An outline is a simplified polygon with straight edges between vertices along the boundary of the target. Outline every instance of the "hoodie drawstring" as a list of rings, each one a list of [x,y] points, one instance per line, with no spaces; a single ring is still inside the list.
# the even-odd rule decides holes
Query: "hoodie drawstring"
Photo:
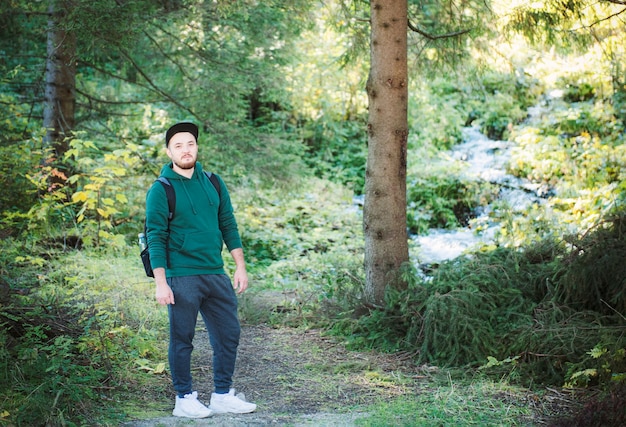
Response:
[[[201,173],[195,176],[199,177],[198,178],[208,200],[211,205],[214,205],[209,191],[206,186],[206,181],[208,181],[208,177],[203,173]],[[186,180],[181,180],[182,186],[184,190],[188,200],[191,206],[193,214],[197,215],[198,213],[195,208],[195,204],[193,203],[193,199],[190,194],[187,188]]]
[[[183,181],[182,179],[182,186],[184,190],[192,209],[193,214],[197,216],[197,212],[194,205],[193,200],[190,195],[188,191],[187,186],[184,179]]]

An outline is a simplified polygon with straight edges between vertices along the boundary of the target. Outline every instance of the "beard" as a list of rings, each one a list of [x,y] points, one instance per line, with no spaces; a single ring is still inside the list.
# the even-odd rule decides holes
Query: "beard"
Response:
[[[187,170],[195,168],[196,160],[195,158],[184,162],[174,162],[175,165],[179,168],[183,170]]]

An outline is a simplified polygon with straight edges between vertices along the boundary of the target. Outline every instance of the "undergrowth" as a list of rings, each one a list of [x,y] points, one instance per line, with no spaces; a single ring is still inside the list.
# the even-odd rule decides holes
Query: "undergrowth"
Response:
[[[8,239],[2,243],[2,280],[6,291],[0,305],[0,343],[0,395],[2,399],[0,425],[26,426],[43,425],[56,426],[118,424],[123,417],[119,395],[142,384],[158,382],[158,368],[148,360],[159,352],[156,325],[161,324],[163,319],[156,318],[143,301],[151,297],[150,287],[132,280],[137,277],[134,269],[112,254],[87,254],[77,251],[64,252],[62,259],[51,255],[48,248]]]
[[[626,319],[623,314],[626,246],[625,214],[619,213],[599,227],[581,236],[573,236],[563,241],[545,240],[521,249],[502,248],[443,263],[429,279],[411,267],[404,272],[408,287],[402,290],[388,288],[385,308],[371,310],[366,316],[339,315],[332,324],[331,332],[344,338],[353,349],[372,348],[388,351],[404,351],[414,354],[417,362],[446,366],[482,367],[483,372],[506,377],[523,384],[542,383],[562,385],[567,381],[574,385],[606,384],[612,381],[623,381],[626,366],[623,354],[626,347]],[[601,343],[603,362],[592,359],[589,352]]]

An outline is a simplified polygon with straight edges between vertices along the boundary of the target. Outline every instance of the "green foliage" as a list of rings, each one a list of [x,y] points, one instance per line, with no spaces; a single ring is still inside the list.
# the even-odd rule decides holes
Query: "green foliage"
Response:
[[[255,191],[251,189],[238,189],[233,198],[237,206],[240,198],[246,205],[236,209],[238,221],[250,268],[254,271],[259,267],[266,267],[274,262],[284,260],[295,261],[317,254],[333,253],[359,244],[358,237],[358,217],[353,206],[350,192],[339,185],[328,181],[309,178],[300,182],[301,189],[281,189],[262,191]]]
[[[33,130],[26,119],[28,106],[19,102],[19,98],[15,93],[5,92],[5,88],[22,73],[18,70],[6,79],[2,78],[2,68],[0,68],[0,117],[6,118],[0,126],[0,180],[3,190],[0,194],[0,215],[6,215],[12,212],[26,212],[36,200],[37,188],[28,180],[27,175],[32,174],[42,167],[43,157],[38,142],[41,136],[36,133],[30,138],[24,136],[27,131]]]
[[[426,178],[415,178],[407,183],[407,224],[411,233],[418,234],[425,234],[429,229],[438,228],[455,228],[459,226],[466,226],[474,215],[474,211],[477,207],[486,205],[496,197],[495,190],[492,186],[470,181],[462,181],[452,175],[441,176],[436,173]]]
[[[306,157],[307,162],[319,176],[344,185],[353,190],[356,195],[363,193],[365,181],[365,165],[367,156],[365,126],[364,120],[336,121],[324,117],[306,125],[301,133],[311,155]]]
[[[613,382],[620,383],[626,383],[626,347],[616,347],[614,342],[610,342],[606,344],[598,344],[586,353],[586,357],[582,358],[579,362],[570,364],[567,373],[565,387],[582,387]]]
[[[525,115],[525,110],[521,108],[518,102],[507,94],[496,93],[490,100],[481,115],[480,121],[481,123],[481,131],[491,139],[498,140],[504,139],[507,130],[514,124],[519,122]]]
[[[624,148],[621,123],[615,121],[610,107],[603,103],[589,104],[582,103],[574,107],[563,106],[555,100],[556,112],[539,120],[537,126],[516,130],[512,136],[519,146],[513,150],[509,166],[510,173],[526,178],[548,190],[554,188],[558,196],[549,200],[550,214],[538,214],[545,218],[552,215],[555,229],[563,229],[564,224],[587,229],[610,213],[613,208],[621,203],[622,197],[623,165],[626,161],[626,152]]]
[[[76,138],[71,141],[66,157],[72,161],[75,174],[68,178],[50,162],[32,165],[32,171],[25,171],[24,175],[36,197],[25,216],[15,213],[4,212],[7,219],[15,222],[14,226],[26,231],[35,239],[47,238],[56,239],[60,236],[64,241],[73,240],[75,247],[87,246],[96,247],[103,245],[120,249],[126,246],[124,235],[120,233],[128,230],[126,226],[131,225],[132,231],[138,228],[134,225],[129,224],[141,209],[139,203],[129,203],[129,197],[136,198],[139,192],[129,196],[132,185],[128,179],[129,171],[138,168],[140,164],[141,147],[130,143],[125,149],[116,150],[103,154],[101,163],[94,161],[94,153],[100,153],[100,149],[92,142]],[[33,159],[47,158],[48,150],[31,150]]]
[[[583,102],[592,100],[596,96],[595,89],[590,83],[582,82],[578,84],[574,84],[566,83],[565,85],[566,89],[563,96],[563,99],[568,102]],[[558,82],[557,85],[560,86]]]
[[[618,260],[626,259],[626,216],[622,213],[607,218],[598,224],[596,228],[589,230],[580,236],[571,236],[566,239],[572,249],[568,257],[563,260],[563,278],[555,290],[558,300],[577,311],[590,310],[607,315],[626,312],[626,265]]]
[[[539,84],[535,80],[513,74],[488,73],[480,79],[483,98],[480,103],[475,103],[473,114],[476,118],[482,132],[490,138],[496,140],[504,139],[514,124],[518,124],[527,116],[527,108],[536,103],[536,92],[535,87]]]
[[[105,383],[109,374],[99,363],[90,361],[90,354],[78,350],[76,339],[67,334],[58,334],[48,326],[32,324],[25,325],[20,347],[11,349],[11,359],[5,361],[3,368],[9,374],[5,379],[7,384],[13,384],[13,390],[8,396],[12,402],[23,402],[18,408],[10,404],[3,407],[9,414],[10,419],[20,424],[37,425],[43,420],[52,425],[72,420],[84,419],[94,412],[93,402],[97,401],[98,394],[92,385]],[[41,312],[34,311],[25,313],[33,324],[42,321]],[[16,358],[20,363],[15,363]]]
[[[480,126],[481,131],[493,139],[502,139],[513,125],[520,123],[526,116],[526,109],[536,102],[539,83],[535,79],[508,73],[500,73],[493,71],[479,71],[468,65],[470,69],[467,74],[453,78],[418,79],[413,84],[412,95],[409,101],[409,147],[414,150],[422,148],[449,149],[462,139],[462,127],[473,124]]]
[[[432,76],[440,76],[442,71],[448,68],[462,67],[466,59],[472,55],[472,48],[473,40],[480,38],[488,33],[493,11],[489,4],[481,1],[472,0],[463,2],[434,0],[421,1],[411,0],[408,4],[409,22],[413,25],[408,34],[409,56],[409,64],[414,66],[422,74],[428,73]]]
[[[319,314],[351,311],[362,298],[362,291],[359,295],[352,290],[362,289],[363,254],[360,210],[352,203],[352,193],[342,186],[328,181],[310,178],[300,182],[297,187],[258,191],[239,189],[234,196],[234,205],[245,204],[236,210],[246,254],[249,272],[255,283],[244,299],[242,314],[247,321],[294,325],[303,325],[327,323]]]
[[[621,121],[622,126],[626,127],[626,83],[620,83],[620,79],[616,78],[618,82],[616,89],[612,97],[612,104],[614,108],[616,117]]]
[[[409,99],[409,115],[408,119],[409,129],[409,149],[416,150],[421,148],[441,150],[450,148],[462,139],[461,130],[470,114],[471,106],[467,105],[468,98],[461,83],[455,84],[448,79],[439,78],[431,80],[419,79],[414,82],[411,91],[412,95]]]
[[[147,307],[140,301],[152,297],[144,286],[129,285],[140,268],[129,269],[124,265],[110,265],[110,255],[104,258],[87,257],[81,253],[65,254],[63,260],[49,259],[46,249],[36,246],[27,248],[13,239],[7,239],[2,242],[1,260],[9,289],[0,306],[0,340],[3,344],[0,354],[0,394],[3,400],[3,420],[13,425],[84,425],[99,424],[104,421],[118,423],[122,418],[120,410],[115,408],[111,394],[115,389],[119,394],[129,385],[159,373],[158,369],[146,370],[145,358],[160,354],[156,332],[150,325],[154,320],[150,311],[138,312],[139,307]],[[114,269],[118,281],[126,283],[115,283],[110,274]],[[19,256],[27,249],[33,254],[28,257]],[[45,262],[37,262],[38,257]]]
[[[506,24],[508,30],[523,34],[532,44],[540,46],[553,46],[565,49],[570,49],[572,45],[585,46],[590,43],[593,37],[591,33],[581,29],[595,24],[601,18],[603,10],[606,11],[601,2],[592,7],[583,1],[577,1],[561,2],[557,0],[550,0],[538,6],[534,4],[521,4],[515,7],[511,13],[507,15]]]
[[[100,150],[94,142],[75,138],[70,143],[70,147],[65,156],[72,160],[78,172],[68,178],[68,183],[76,188],[72,194],[71,201],[76,207],[76,221],[82,241],[88,246],[98,247],[104,244],[110,247],[125,248],[125,240],[123,235],[116,233],[117,225],[123,224],[140,211],[136,205],[131,205],[127,196],[130,187],[127,179],[130,171],[137,169],[140,165],[141,146],[134,144],[128,144],[125,148],[116,150],[103,154],[101,162],[97,163],[93,160],[94,152],[98,154]]]

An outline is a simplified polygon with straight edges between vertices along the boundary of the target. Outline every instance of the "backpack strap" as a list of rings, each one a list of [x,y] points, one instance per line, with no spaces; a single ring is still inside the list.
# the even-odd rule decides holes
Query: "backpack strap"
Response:
[[[217,175],[207,171],[204,171],[204,172],[211,182],[215,188],[221,200],[221,188]]]
[[[212,184],[216,190],[217,191],[220,202],[218,205],[218,217],[219,215],[219,210],[221,202],[221,186],[217,177],[218,176],[208,171],[204,171],[205,174],[209,179]]]
[[[174,189],[170,182],[167,178],[161,176],[157,178],[157,181],[161,183],[165,191],[168,204],[168,226],[167,231],[169,236],[170,228],[170,222],[172,219],[174,214],[176,202],[176,197]],[[170,255],[168,247],[166,247],[166,261],[168,268],[170,264]],[[147,236],[147,229],[146,234]]]
[[[169,208],[168,216],[168,220],[171,221],[174,215],[176,203],[176,197],[174,189],[170,182],[167,178],[161,176],[156,180],[163,185],[166,195],[168,203],[168,210]]]

